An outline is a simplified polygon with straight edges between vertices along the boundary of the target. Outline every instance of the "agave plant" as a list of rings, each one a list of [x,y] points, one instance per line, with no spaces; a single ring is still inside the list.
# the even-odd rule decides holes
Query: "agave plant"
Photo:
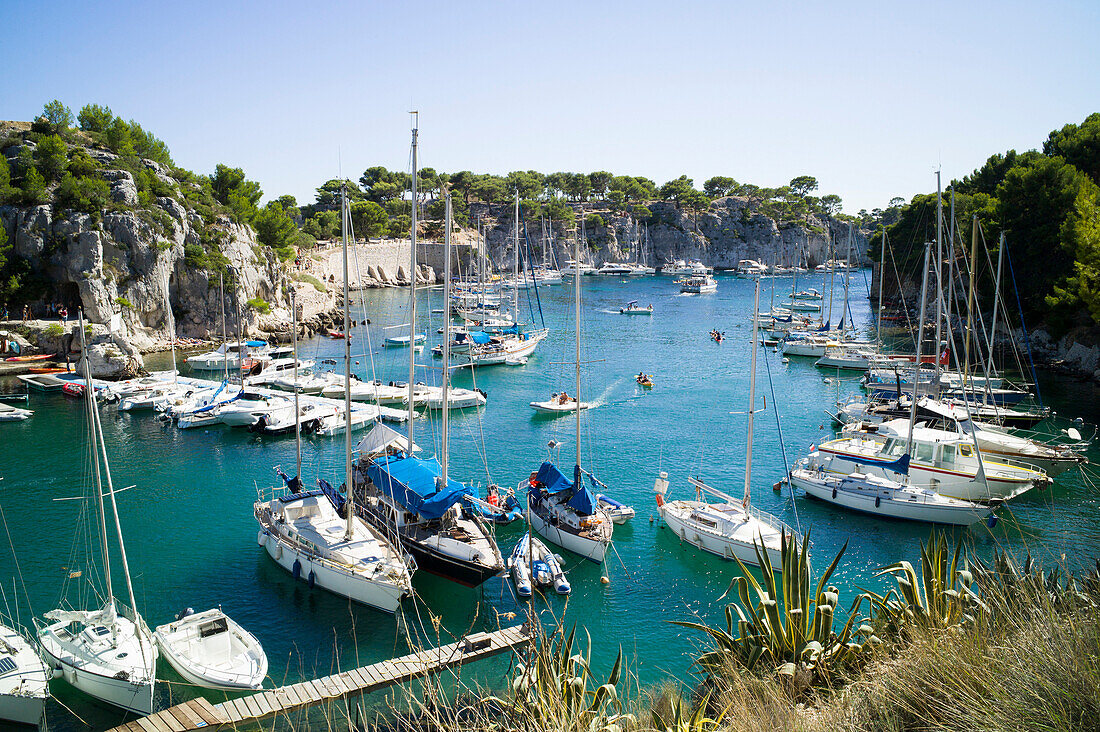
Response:
[[[671,703],[671,709],[670,718],[666,720],[655,711],[651,713],[653,729],[662,732],[716,732],[720,727],[723,715],[719,714],[717,719],[710,718],[707,713],[709,697],[703,699],[693,710],[685,707],[681,698],[677,696]]]
[[[856,627],[858,598],[840,632],[834,631],[834,619],[839,599],[839,589],[827,584],[847,546],[842,547],[812,590],[812,574],[808,557],[809,534],[800,546],[784,534],[781,545],[782,566],[779,586],[767,552],[756,546],[756,554],[763,572],[762,585],[738,559],[742,575],[733,580],[730,591],[735,591],[739,601],[726,606],[726,629],[685,621],[672,621],[677,625],[705,632],[714,642],[714,648],[696,659],[696,664],[707,673],[718,676],[736,669],[775,671],[784,676],[805,678],[809,684],[827,682],[835,672],[867,658],[880,641],[866,623]]]
[[[898,630],[914,625],[929,628],[945,628],[975,621],[977,613],[986,613],[989,609],[973,589],[974,579],[964,556],[960,567],[961,544],[957,544],[952,553],[946,533],[933,531],[928,543],[921,542],[921,578],[908,561],[901,561],[880,569],[875,576],[892,575],[898,587],[882,595],[872,592],[865,593],[875,608],[879,617],[885,619],[891,629]]]
[[[1053,609],[1072,609],[1078,607],[1094,607],[1100,604],[1100,559],[1095,560],[1096,564],[1089,572],[1077,576],[1067,573],[1063,584],[1061,570],[1057,568],[1045,573],[1029,552],[1021,565],[1006,553],[996,549],[991,564],[987,565],[979,559],[974,560],[973,573],[976,587],[980,589],[984,601],[996,612],[1005,612],[1022,606],[1039,607],[1049,607]]]
[[[544,636],[527,662],[517,664],[517,673],[512,680],[509,698],[488,697],[482,701],[497,705],[501,712],[492,728],[569,732],[618,732],[625,726],[633,726],[633,715],[622,714],[622,705],[617,687],[623,676],[623,663],[621,647],[610,674],[605,682],[599,684],[590,666],[591,638],[583,651],[574,649],[576,630],[575,625],[568,634],[556,633],[551,641]]]

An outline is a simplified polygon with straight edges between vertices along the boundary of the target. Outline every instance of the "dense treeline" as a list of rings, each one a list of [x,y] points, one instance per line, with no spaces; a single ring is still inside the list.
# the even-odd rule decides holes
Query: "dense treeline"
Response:
[[[285,260],[320,240],[340,236],[338,197],[342,185],[347,185],[353,226],[358,237],[408,237],[412,215],[411,174],[375,166],[366,169],[358,180],[328,180],[316,190],[314,202],[300,204],[293,196],[284,195],[260,204],[264,194],[258,182],[249,180],[241,168],[219,163],[212,174],[200,175],[174,165],[168,146],[132,120],[125,121],[106,106],[87,104],[76,115],[59,100],[49,102],[27,132],[13,132],[0,141],[0,150],[19,150],[12,160],[0,155],[0,204],[31,206],[49,204],[58,212],[78,211],[99,219],[106,212],[130,210],[168,231],[172,223],[157,199],[171,198],[202,218],[201,242],[184,246],[188,266],[232,275],[221,249],[225,234],[215,223],[227,219],[253,227],[259,242]],[[471,204],[508,204],[518,192],[524,220],[550,219],[560,232],[574,227],[578,205],[630,215],[641,221],[653,221],[650,205],[661,200],[698,215],[716,199],[729,195],[753,199],[763,213],[781,223],[806,224],[812,216],[846,217],[865,226],[890,218],[902,201],[896,199],[886,211],[860,211],[856,218],[841,215],[842,198],[833,194],[817,196],[818,180],[805,174],[778,188],[759,187],[724,176],[711,177],[698,190],[685,174],[659,185],[648,178],[601,171],[587,173],[520,171],[499,175],[463,171],[449,174],[426,167],[418,171],[418,212],[429,235],[439,232],[443,215],[442,191],[448,187],[454,194],[454,216],[459,225],[477,225],[468,217]],[[47,284],[34,276],[29,263],[14,254],[5,234],[0,228],[0,301],[32,301],[41,296]],[[124,169],[134,178],[137,204],[114,200],[105,172]],[[590,226],[603,228],[607,219],[593,212],[587,218]],[[512,211],[503,205],[494,213],[509,218]],[[109,151],[116,157],[96,155],[97,150]]]
[[[1013,267],[1005,266],[1006,287],[1013,275],[1025,316],[1029,321],[1042,322],[1058,334],[1074,326],[1093,326],[1100,322],[1100,113],[1094,113],[1079,124],[1070,124],[1051,132],[1041,149],[1018,153],[1013,150],[991,156],[983,166],[961,180],[952,181],[945,196],[954,190],[957,227],[956,243],[960,258],[969,253],[975,220],[991,254],[987,258],[979,243],[977,275],[981,294],[991,298],[999,236],[1005,233],[1007,259]],[[910,282],[918,282],[923,243],[935,237],[936,194],[916,195],[886,230],[900,275]],[[881,241],[881,232],[873,238],[871,255],[877,258]],[[893,266],[887,265],[889,283]]]

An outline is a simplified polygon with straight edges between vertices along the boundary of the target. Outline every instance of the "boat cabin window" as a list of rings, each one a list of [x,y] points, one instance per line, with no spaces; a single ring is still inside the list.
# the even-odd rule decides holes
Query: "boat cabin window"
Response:
[[[973,457],[973,450],[971,445],[959,445],[959,453],[964,457]]]
[[[716,529],[717,527],[717,522],[711,519],[702,516],[698,514],[693,514],[691,519],[698,523],[709,528]]]
[[[199,634],[200,638],[205,638],[220,634],[228,631],[228,626],[226,618],[218,618],[210,622],[200,625],[199,630]]]
[[[888,455],[899,457],[905,452],[905,445],[899,441],[893,440],[888,440],[884,450]]]
[[[954,446],[950,445],[945,445],[943,448],[943,463],[952,464],[955,462],[956,450]]]
[[[0,659],[0,674],[5,674],[16,670],[17,666],[13,659],[6,656]]]
[[[927,443],[917,443],[915,452],[917,461],[930,462],[933,460],[934,446]]]

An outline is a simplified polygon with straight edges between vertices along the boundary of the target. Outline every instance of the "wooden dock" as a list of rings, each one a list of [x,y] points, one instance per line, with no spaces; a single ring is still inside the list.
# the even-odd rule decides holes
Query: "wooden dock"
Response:
[[[268,717],[289,713],[301,708],[371,692],[505,652],[530,643],[532,636],[526,625],[519,625],[489,633],[475,633],[455,643],[426,650],[341,673],[240,697],[216,705],[200,697],[114,728],[111,732],[186,732],[192,730],[253,723]]]

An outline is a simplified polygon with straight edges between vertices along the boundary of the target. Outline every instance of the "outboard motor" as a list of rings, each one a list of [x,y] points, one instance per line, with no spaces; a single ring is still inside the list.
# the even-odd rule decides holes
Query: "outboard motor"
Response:
[[[194,614],[194,608],[188,607],[176,614],[175,620],[178,621],[182,620],[187,617]]]

